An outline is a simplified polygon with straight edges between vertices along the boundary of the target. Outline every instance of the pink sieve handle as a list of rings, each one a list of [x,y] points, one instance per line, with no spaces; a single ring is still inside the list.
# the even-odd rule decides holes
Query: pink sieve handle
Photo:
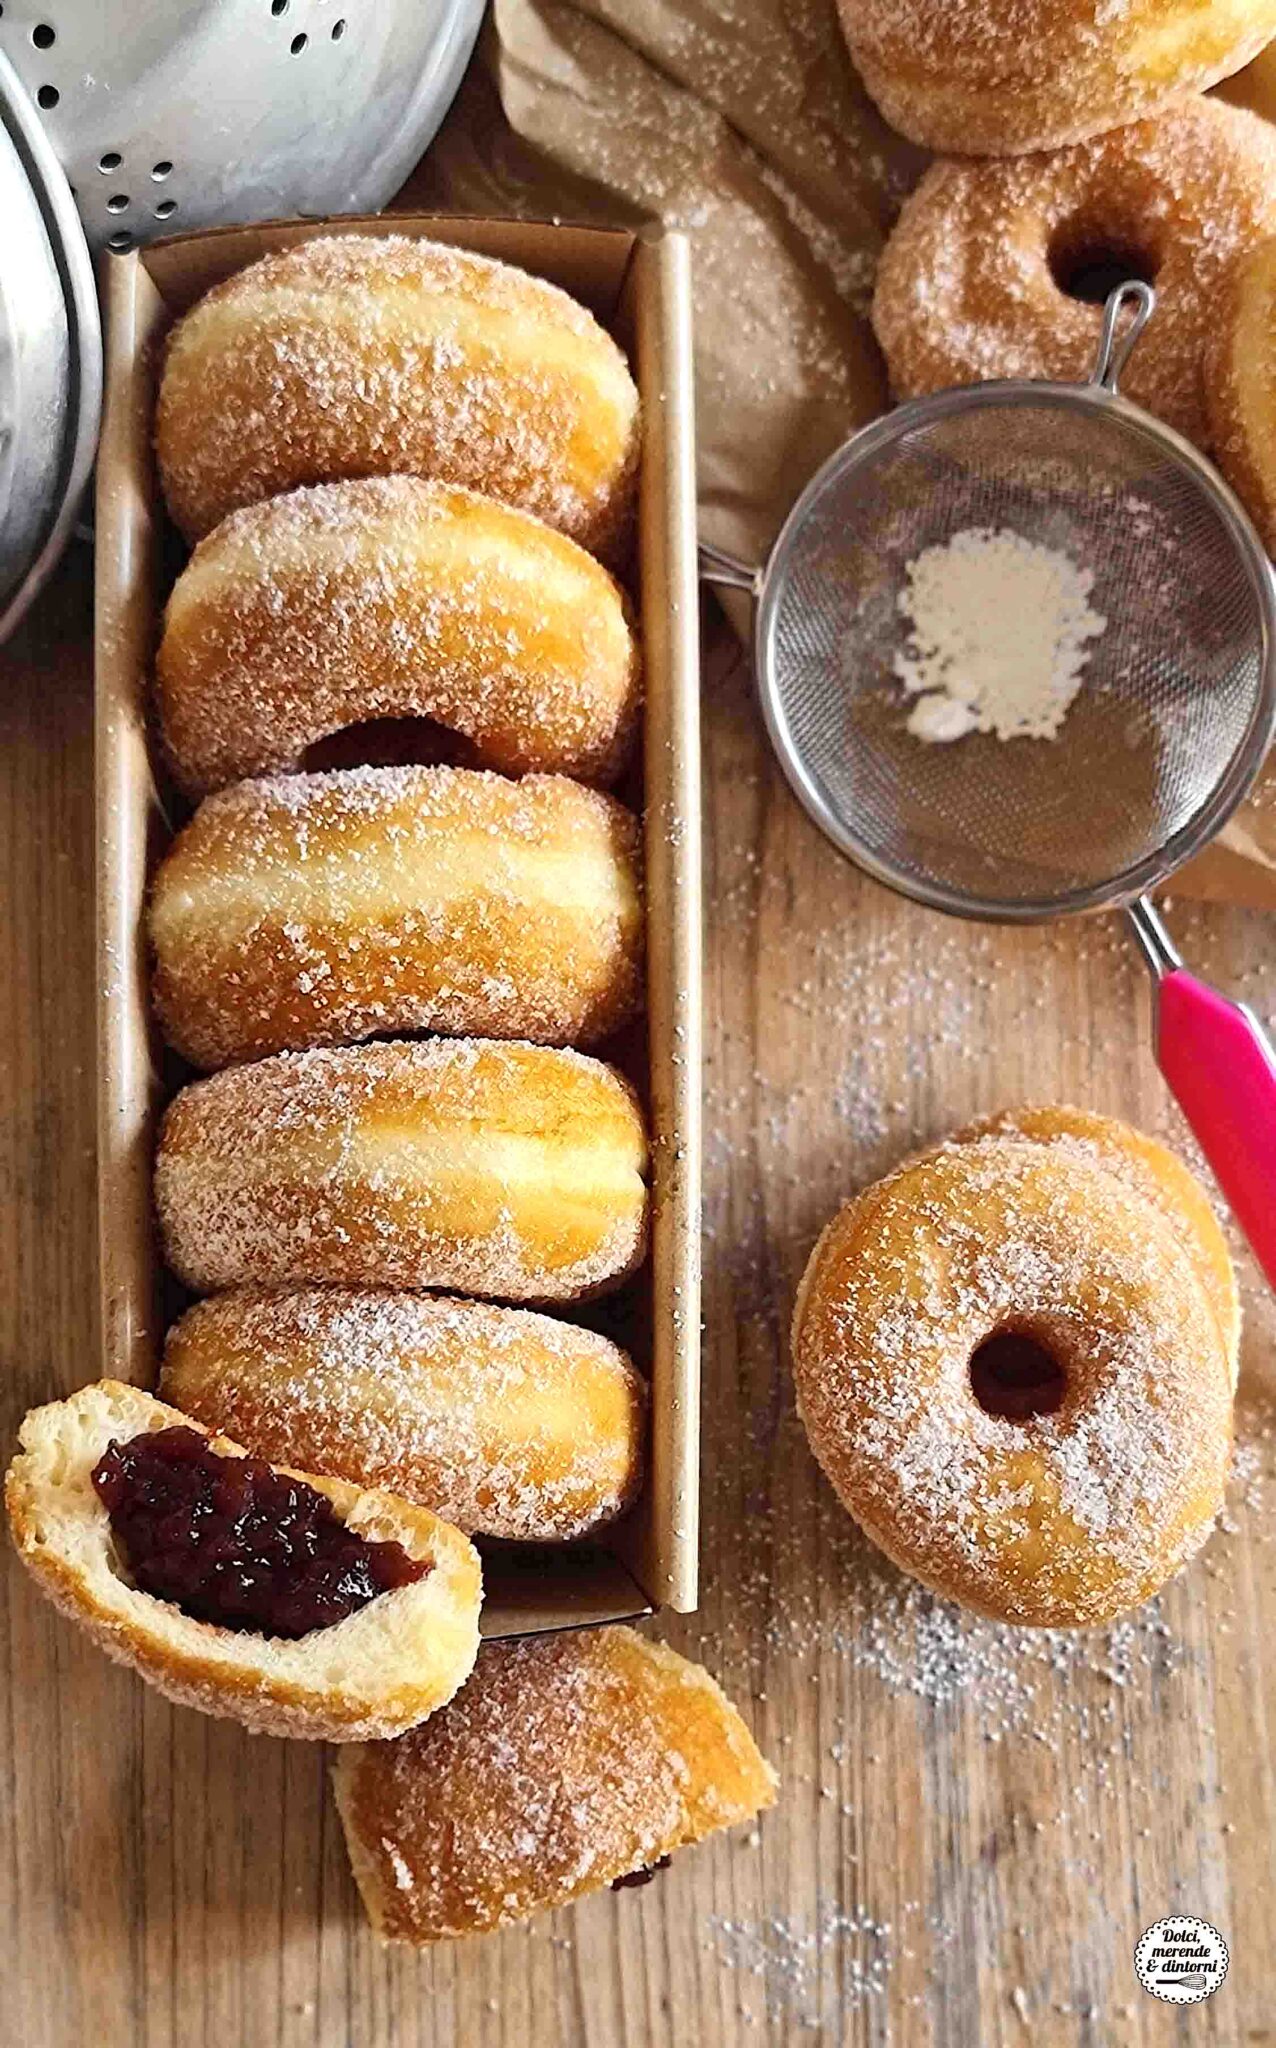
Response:
[[[1276,1288],[1276,1053],[1258,1021],[1248,1009],[1222,996],[1179,965],[1160,975],[1157,985],[1157,1053],[1160,1069],[1193,1130],[1229,1204],[1269,1282]]]

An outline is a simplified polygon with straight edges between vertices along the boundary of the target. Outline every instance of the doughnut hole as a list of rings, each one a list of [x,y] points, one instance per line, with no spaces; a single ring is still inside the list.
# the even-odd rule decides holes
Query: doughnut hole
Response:
[[[996,1329],[976,1346],[969,1361],[970,1384],[976,1401],[987,1414],[1020,1422],[1058,1411],[1067,1394],[1068,1374],[1057,1354],[1028,1329],[1011,1325]]]
[[[425,716],[375,718],[343,727],[319,739],[303,751],[300,764],[305,772],[319,772],[363,766],[436,765],[470,767],[477,765],[476,749],[464,736]]]
[[[1137,239],[1088,220],[1072,220],[1056,229],[1048,245],[1047,258],[1053,281],[1066,297],[1086,304],[1103,305],[1113,290],[1131,280],[1154,285],[1160,265],[1152,251],[1140,245]]]

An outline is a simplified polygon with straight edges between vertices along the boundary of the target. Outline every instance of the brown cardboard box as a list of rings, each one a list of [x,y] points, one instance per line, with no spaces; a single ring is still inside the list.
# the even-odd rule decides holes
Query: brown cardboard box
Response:
[[[696,1606],[699,1430],[700,914],[698,651],[689,265],[684,238],[538,223],[400,215],[393,218],[278,224],[175,238],[106,262],[106,404],[97,480],[96,764],[98,813],[99,1087],[99,1189],[103,1373],[153,1385],[166,1316],[150,1203],[155,1115],[171,1085],[149,1013],[144,915],[148,872],[171,832],[170,801],[153,769],[147,725],[150,669],[164,592],[161,563],[173,539],[159,495],[150,446],[158,345],[171,320],[211,286],[261,255],[326,232],[421,233],[511,261],[557,282],[586,303],[630,352],[641,391],[645,420],[637,572],[647,686],[644,767],[648,901],[648,1076],[654,1155],[652,1256],[624,1305],[643,1334],[634,1349],[651,1374],[652,1412],[648,1483],[637,1509],[604,1545],[489,1554],[484,1632],[511,1634],[634,1615],[664,1604],[685,1612]]]

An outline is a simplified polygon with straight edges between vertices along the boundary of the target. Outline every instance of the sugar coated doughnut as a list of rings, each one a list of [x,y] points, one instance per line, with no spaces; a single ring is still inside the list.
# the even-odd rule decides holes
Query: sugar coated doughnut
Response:
[[[892,125],[912,139],[936,150],[980,156],[1011,154],[1079,141],[1144,117],[1186,93],[1199,92],[1245,65],[1276,32],[1276,0],[1060,0],[838,0],[843,28],[865,86]]]
[[[87,1630],[109,1656],[130,1666],[170,1699],[275,1735],[337,1741],[389,1737],[413,1726],[449,1698],[470,1672],[477,1651],[481,1582],[479,1559],[468,1539],[427,1510],[384,1492],[268,1465],[136,1387],[105,1380],[27,1414],[6,1482],[6,1504],[16,1549],[48,1598]],[[398,1559],[390,1583],[377,1594],[362,1572],[388,1552]],[[299,1602],[317,1615],[347,1610],[303,1629]],[[272,1618],[268,1629],[251,1616],[263,1601]]]
[[[158,402],[155,437],[164,492],[174,519],[192,541],[209,532],[228,512],[299,485],[390,473],[414,474],[472,487],[535,514],[589,548],[613,548],[627,524],[638,463],[640,401],[623,353],[588,311],[554,285],[501,262],[425,240],[351,235],[319,238],[256,262],[210,291],[177,323],[168,342]]]
[[[1234,1384],[1238,1370],[1241,1312],[1236,1273],[1227,1242],[1206,1191],[1179,1158],[1166,1147],[1122,1121],[1064,1105],[1025,1105],[1001,1112],[957,1134],[956,1143],[993,1135],[1014,1137],[1050,1146],[1113,1172],[1131,1190],[1153,1204],[1176,1232],[1215,1311]]]
[[[196,796],[242,777],[299,768],[307,749],[349,724],[383,718],[426,717],[464,737],[479,764],[512,773],[562,772],[606,782],[619,770],[638,710],[638,656],[619,588],[585,551],[530,516],[461,489],[402,476],[306,488],[233,514],[198,547],[170,593],[157,660],[158,707],[163,738],[178,782]]]
[[[1122,376],[1122,391],[1201,445],[1207,441],[1202,362],[1224,281],[1239,250],[1276,228],[1276,131],[1254,114],[1219,102],[1199,100],[1071,148],[1005,161],[944,161],[932,166],[905,207],[883,254],[873,303],[873,321],[897,395],[907,398],[949,386],[1000,378],[1085,380],[1090,374],[1101,328],[1101,306],[1072,295],[1099,277],[1098,298],[1123,269],[1154,279],[1157,307]]]
[[[1206,398],[1214,456],[1256,523],[1269,553],[1276,555],[1276,238],[1275,234],[1245,254],[1236,267],[1218,306],[1205,367]]]
[[[196,1304],[168,1334],[161,1383],[162,1398],[210,1428],[223,1429],[258,1456],[399,1495],[436,1512],[465,1532],[518,1541],[551,1542],[582,1537],[617,1517],[635,1497],[641,1480],[646,1387],[625,1354],[601,1335],[527,1310],[398,1291],[331,1289],[235,1290]]]
[[[169,1264],[199,1293],[248,1282],[278,1285],[306,1282],[449,1289],[516,1300],[573,1300],[620,1280],[639,1262],[645,1250],[647,1145],[634,1093],[612,1068],[577,1052],[477,1040],[430,1040],[289,1053],[220,1073],[183,1089],[165,1112],[156,1165],[156,1200]]]
[[[614,799],[560,777],[529,777],[518,783],[490,773],[441,766],[351,770],[241,783],[208,798],[173,843],[155,875],[150,908],[154,1000],[167,1039],[198,1067],[211,1068],[284,1050],[419,1030],[584,1045],[596,1042],[632,1017],[641,997],[643,913],[637,820]]]
[[[745,1822],[774,1802],[777,1780],[739,1715],[707,1672],[661,1644],[614,1626],[485,1645],[463,1695],[425,1730],[400,1742],[344,1748],[337,1760],[334,1789],[355,1877],[375,1931],[382,1940],[420,1944],[492,1931],[612,1884],[641,1881],[675,1851],[719,1829]]]
[[[934,1589],[998,1620],[1041,1626],[1102,1625],[1151,1596],[1202,1544],[1221,1506],[1231,1444],[1231,1374],[1212,1303],[1178,1230],[1115,1173],[1063,1147],[990,1136],[922,1157],[849,1202],[824,1231],[807,1267],[795,1309],[793,1351],[799,1402],[813,1450],[844,1504],[879,1548]]]

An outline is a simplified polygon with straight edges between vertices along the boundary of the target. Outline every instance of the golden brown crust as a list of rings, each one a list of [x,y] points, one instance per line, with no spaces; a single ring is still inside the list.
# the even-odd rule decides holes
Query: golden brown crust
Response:
[[[162,481],[173,518],[191,540],[205,535],[230,511],[300,485],[391,473],[414,474],[468,486],[535,514],[590,549],[616,549],[630,518],[639,444],[639,396],[620,348],[581,305],[545,280],[473,253],[417,238],[322,237],[254,263],[207,294],[174,328],[168,344],[157,409],[156,436]]]
[[[336,1797],[357,1883],[376,1932],[383,1940],[422,1943],[491,1931],[597,1890],[722,1827],[748,1820],[773,1802],[777,1781],[736,1711],[704,1669],[626,1628],[609,1628],[485,1645],[471,1680],[450,1710],[405,1741],[342,1750],[335,1772]]]
[[[127,1584],[116,1561],[107,1515],[90,1483],[91,1470],[110,1442],[190,1421],[134,1386],[105,1381],[27,1414],[6,1480],[5,1497],[15,1547],[49,1599],[88,1631],[109,1656],[133,1668],[168,1697],[208,1713],[237,1719],[254,1732],[335,1741],[387,1737],[411,1727],[452,1696],[471,1669],[477,1648],[481,1577],[478,1556],[464,1536],[426,1510],[395,1497],[302,1472],[294,1474],[326,1497],[349,1526],[375,1540],[393,1539],[431,1568],[422,1580],[385,1594],[345,1620],[294,1641],[217,1628]],[[243,1455],[242,1446],[212,1433],[212,1447],[225,1456]]]
[[[1213,332],[1205,363],[1206,398],[1214,457],[1255,522],[1269,553],[1276,555],[1276,238],[1274,234],[1239,259],[1216,308]]]
[[[825,1231],[810,1258],[794,1312],[793,1351],[799,1401],[812,1447],[847,1509],[888,1556],[940,1592],[996,1619],[1038,1626],[1102,1625],[1153,1594],[1202,1544],[1221,1505],[1231,1439],[1231,1375],[1213,1308],[1175,1230],[1111,1171],[1060,1149],[1006,1137],[987,1137],[922,1157],[848,1203]],[[974,1396],[969,1360],[985,1339],[1007,1328],[1036,1338],[1064,1369],[1065,1393],[1059,1410],[1018,1422],[988,1412]]]
[[[575,543],[528,515],[466,490],[403,476],[309,487],[232,514],[199,545],[170,593],[156,667],[159,720],[174,776],[195,796],[243,778],[298,769],[308,749],[349,725],[380,719],[424,717],[461,735],[479,764],[512,774],[563,773],[605,783],[619,772],[635,725],[640,697],[639,659],[621,591],[606,571]]]
[[[367,768],[238,784],[206,800],[169,848],[153,882],[149,923],[154,959],[153,996],[165,1035],[195,1066],[213,1068],[285,1050],[423,1030],[581,1046],[597,1042],[632,1018],[641,997],[643,909],[637,819],[612,798],[559,777],[506,778],[452,767]]]
[[[949,386],[1007,377],[1083,380],[1091,373],[1103,312],[1062,290],[1052,269],[1110,254],[1156,276],[1157,310],[1121,379],[1126,394],[1201,445],[1207,443],[1202,358],[1217,312],[1217,297],[1237,252],[1276,227],[1276,131],[1254,114],[1214,101],[1195,101],[1075,147],[1001,162],[943,161],[932,166],[905,207],[883,254],[875,291],[872,319],[897,395],[908,398]]]
[[[1178,1235],[1216,1314],[1235,1386],[1238,1370],[1241,1312],[1236,1273],[1223,1231],[1205,1189],[1176,1155],[1150,1137],[1119,1120],[1063,1105],[1022,1105],[984,1119],[955,1134],[957,1145],[991,1135],[1017,1137],[1056,1148],[1114,1172],[1130,1190],[1150,1201]]]
[[[156,1198],[168,1262],[199,1293],[248,1282],[287,1286],[307,1282],[445,1289],[518,1301],[573,1301],[617,1283],[642,1260],[646,1238],[646,1138],[634,1093],[611,1067],[572,1051],[479,1040],[431,1040],[283,1054],[191,1084],[176,1097],[163,1120],[156,1167]]]
[[[1244,66],[1276,33],[1276,0],[1126,0],[1114,7],[1106,0],[838,0],[843,28],[864,84],[890,123],[909,138],[937,150],[983,157],[1013,154],[1076,142],[1149,116],[1186,94],[1198,93]]]
[[[465,1532],[516,1541],[555,1542],[586,1536],[624,1511],[641,1486],[646,1386],[622,1351],[599,1334],[523,1310],[419,1294],[328,1287],[288,1291],[236,1290],[195,1305],[168,1334],[161,1383],[162,1397],[210,1427],[223,1428],[258,1456],[391,1492],[431,1509]]]

